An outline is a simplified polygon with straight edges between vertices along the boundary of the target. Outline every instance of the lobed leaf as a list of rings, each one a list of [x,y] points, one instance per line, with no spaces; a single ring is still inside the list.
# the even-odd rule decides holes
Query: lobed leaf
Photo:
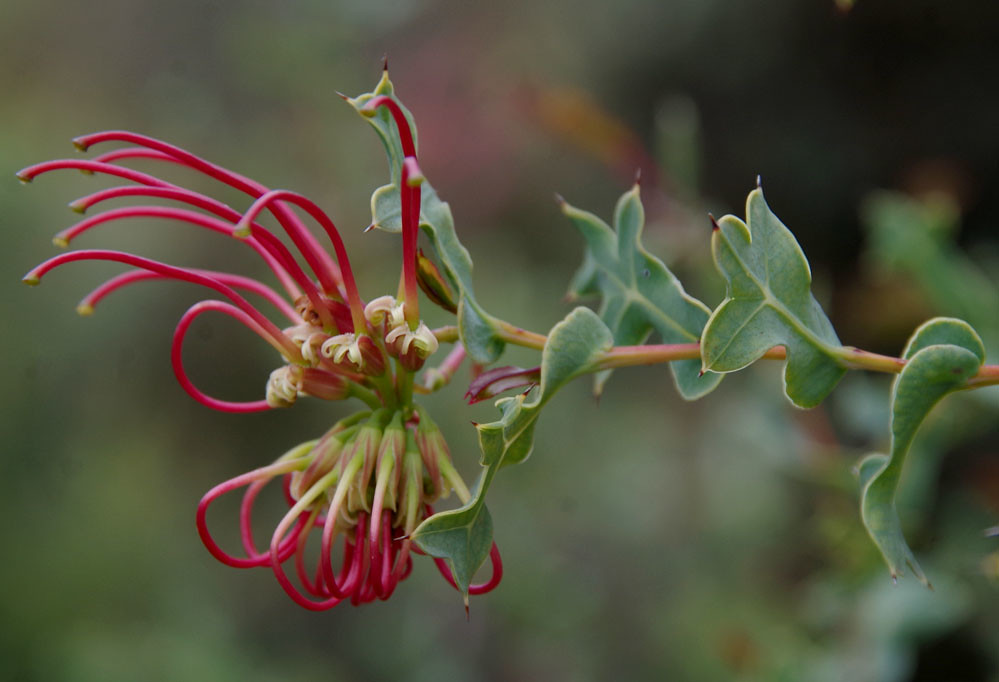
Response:
[[[419,547],[432,556],[446,558],[460,589],[466,595],[471,578],[488,556],[492,541],[492,524],[485,505],[485,495],[497,471],[505,466],[524,461],[532,452],[535,425],[541,409],[560,388],[577,376],[587,371],[614,343],[613,334],[594,312],[579,306],[550,331],[542,355],[540,388],[529,401],[525,394],[501,399],[495,403],[501,412],[500,420],[477,426],[483,470],[480,476],[472,499],[461,508],[439,513],[427,519],[416,528],[412,536]]]
[[[441,200],[428,181],[422,182],[420,225],[429,238],[440,261],[449,284],[459,293],[458,326],[462,342],[473,359],[481,363],[490,363],[499,357],[505,345],[496,332],[496,320],[485,312],[475,299],[472,281],[472,261],[468,252],[458,239],[449,205]],[[390,183],[376,189],[371,198],[372,226],[391,232],[401,232],[401,210],[399,186],[403,154],[399,133],[389,112],[384,107],[378,109],[373,117],[363,116],[375,129],[386,151],[390,168]],[[415,123],[409,110],[395,97],[393,86],[386,70],[374,91],[346,100],[359,112],[373,97],[383,95],[391,97],[398,103],[410,126],[415,144],[417,139]]]
[[[815,407],[832,390],[845,372],[837,355],[841,345],[831,324],[811,292],[811,274],[808,262],[794,237],[767,205],[760,187],[749,193],[746,209],[747,223],[732,215],[721,217],[712,235],[712,252],[717,268],[727,281],[727,297],[710,316],[701,338],[703,370],[715,372],[731,372],[747,367],[776,345],[784,346],[788,353],[784,376],[786,396],[799,407]]]
[[[903,573],[903,565],[907,565],[918,579],[929,587],[929,582],[904,538],[895,504],[895,497],[904,461],[918,428],[934,405],[948,393],[959,388],[978,371],[985,358],[984,346],[977,333],[965,322],[951,318],[936,318],[921,325],[912,336],[903,356],[908,362],[893,383],[890,455],[872,454],[863,459],[858,466],[861,489],[861,515],[865,527],[886,560],[893,580]]]
[[[654,330],[666,344],[697,343],[710,314],[709,308],[685,292],[680,282],[660,259],[645,250],[640,239],[645,219],[638,183],[618,200],[614,215],[614,230],[595,215],[562,202],[562,210],[582,235],[587,245],[583,263],[570,283],[570,298],[598,293],[601,297],[599,316],[610,330],[617,345],[634,345],[643,343]],[[717,374],[701,374],[698,360],[681,360],[669,364],[678,392],[688,400],[697,399],[714,389],[722,378]],[[595,376],[595,393],[600,394],[612,371],[606,369]]]

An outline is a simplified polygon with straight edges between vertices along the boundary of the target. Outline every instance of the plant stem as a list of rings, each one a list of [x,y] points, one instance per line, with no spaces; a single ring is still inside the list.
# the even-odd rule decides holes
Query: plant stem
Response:
[[[609,369],[658,364],[681,360],[701,359],[699,343],[687,344],[640,345],[636,346],[616,346],[605,353],[588,371],[594,372]],[[905,359],[874,353],[850,346],[843,346],[835,350],[835,355],[846,369],[898,374],[906,364]],[[543,351],[547,336],[526,330],[504,321],[497,321],[496,335],[507,343]],[[983,365],[975,376],[968,380],[966,387],[970,389],[999,384],[999,365]],[[776,346],[765,353],[760,359],[786,360],[786,352],[783,346]],[[450,328],[442,328],[441,332]]]
[[[378,377],[368,377],[369,382],[375,388],[380,399],[379,406],[383,406],[391,408],[396,406],[396,394],[395,389],[390,371],[386,371],[384,374]]]
[[[350,395],[359,399],[375,410],[383,406],[375,392],[362,386],[355,382],[350,382]]]
[[[454,343],[459,341],[459,334],[457,326],[451,325],[442,327],[432,330],[439,343]]]
[[[504,341],[512,344],[539,350],[543,350],[547,338],[545,335],[529,331],[503,321],[497,321],[497,325],[495,329],[496,335]]]
[[[656,364],[674,361],[697,359],[701,358],[699,344],[673,344],[663,345],[617,346],[608,351],[590,369],[594,372],[608,369]],[[907,363],[904,359],[872,353],[858,348],[844,346],[838,349],[837,355],[847,369],[898,374]],[[983,365],[975,376],[968,380],[967,388],[976,388],[991,385],[999,385],[999,365]],[[764,354],[761,359],[778,360],[786,360],[786,350],[779,346],[771,349]]]
[[[396,389],[398,397],[399,405],[404,408],[411,406],[413,397],[414,374],[405,369],[400,362],[397,363],[396,380]]]
[[[442,363],[436,367],[429,368],[422,376],[423,384],[414,386],[415,392],[426,394],[439,390],[448,384],[465,359],[466,353],[463,345],[458,344],[451,351]]]

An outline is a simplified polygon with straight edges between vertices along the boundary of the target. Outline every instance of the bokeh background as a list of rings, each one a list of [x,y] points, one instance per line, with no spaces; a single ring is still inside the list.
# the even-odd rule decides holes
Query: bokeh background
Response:
[[[473,601],[468,623],[460,599],[424,560],[389,602],[313,615],[291,604],[267,571],[234,571],[212,560],[194,530],[194,505],[206,489],[321,433],[345,408],[305,400],[291,410],[248,416],[216,414],[192,402],[174,382],[167,355],[173,323],[199,293],[181,285],[147,283],[113,296],[88,320],[73,314],[74,303],[116,268],[87,263],[54,273],[36,290],[16,282],[29,267],[56,252],[48,238],[75,219],[63,204],[108,182],[66,171],[21,188],[12,173],[29,163],[75,153],[68,140],[87,131],[119,127],[157,135],[269,184],[303,191],[329,210],[343,228],[367,298],[394,286],[398,244],[386,234],[366,234],[369,192],[387,176],[377,139],[334,91],[357,94],[373,87],[386,52],[397,90],[418,118],[423,169],[452,209],[474,259],[478,298],[493,314],[545,331],[570,309],[562,299],[583,247],[550,198],[553,192],[607,217],[640,166],[648,213],[647,244],[681,275],[689,291],[715,306],[724,293],[710,262],[708,213],[738,212],[760,173],[771,205],[797,235],[811,260],[818,292],[845,343],[896,355],[917,323],[935,314],[960,315],[977,325],[996,359],[999,348],[999,264],[995,214],[999,200],[999,4],[979,2],[859,2],[849,12],[828,0],[647,0],[472,3],[455,0],[385,1],[104,0],[98,3],[0,1],[0,201],[4,394],[0,401],[0,678],[14,680],[849,680],[853,682],[999,680],[999,540],[982,532],[999,522],[999,402],[995,389],[950,398],[928,421],[910,458],[900,505],[908,536],[937,589],[931,593],[909,578],[894,586],[859,521],[853,465],[863,454],[887,446],[887,377],[852,374],[816,411],[794,411],[781,396],[778,366],[771,363],[731,377],[699,404],[682,403],[663,368],[617,372],[598,405],[584,380],[565,390],[541,418],[534,457],[498,478],[489,501],[507,568],[501,589]],[[205,319],[188,342],[188,368],[205,388],[232,399],[259,397],[275,358],[264,345],[224,319]],[[261,274],[246,249],[186,227],[136,223],[108,227],[77,244],[133,250],[168,262]],[[447,433],[459,467],[472,479],[478,458],[471,421],[489,420],[494,408],[463,404],[465,374],[429,403]],[[509,362],[531,364],[532,354],[511,352]]]

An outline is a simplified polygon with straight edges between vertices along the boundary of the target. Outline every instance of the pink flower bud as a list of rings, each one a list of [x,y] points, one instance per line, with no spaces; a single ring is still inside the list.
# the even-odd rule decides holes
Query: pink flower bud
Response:
[[[302,374],[300,389],[301,392],[310,396],[326,400],[343,400],[350,396],[350,382],[344,376],[314,368],[305,368]]]

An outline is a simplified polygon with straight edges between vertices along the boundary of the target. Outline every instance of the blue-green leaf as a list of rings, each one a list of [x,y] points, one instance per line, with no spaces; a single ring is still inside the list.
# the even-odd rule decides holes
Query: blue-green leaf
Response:
[[[562,210],[582,235],[587,245],[583,263],[570,284],[570,298],[600,293],[600,317],[612,332],[617,346],[642,344],[654,330],[666,344],[697,343],[710,311],[704,304],[687,294],[679,281],[660,259],[646,251],[640,240],[645,220],[638,183],[621,197],[615,209],[613,230],[598,217],[562,202]],[[698,360],[682,360],[670,364],[676,386],[683,397],[692,401],[713,390],[722,377],[716,374],[701,375]],[[599,394],[610,375],[609,369],[595,375],[595,392]]]
[[[985,353],[981,339],[967,323],[951,318],[936,318],[925,323],[913,334],[903,356],[908,362],[895,380],[892,391],[891,435],[890,455],[872,454],[863,459],[858,466],[861,489],[861,515],[866,528],[886,560],[893,580],[903,573],[906,564],[923,584],[930,584],[905,540],[895,505],[895,496],[905,458],[919,427],[933,406],[948,393],[960,387],[977,372],[984,361]]]
[[[485,312],[475,299],[472,281],[472,261],[468,252],[458,239],[449,205],[441,200],[429,182],[422,182],[420,226],[428,236],[443,267],[443,273],[459,296],[458,325],[462,341],[472,358],[481,363],[489,363],[498,358],[505,345],[496,332],[497,321]],[[399,186],[403,153],[398,131],[388,111],[383,107],[378,109],[373,117],[363,116],[375,129],[386,151],[390,169],[390,183],[376,189],[371,198],[372,224],[377,228],[391,232],[399,232],[401,228],[401,211]],[[399,105],[410,125],[415,143],[416,139],[416,128],[411,114],[394,94],[394,89],[386,71],[373,91],[347,100],[359,112],[373,97],[382,95],[392,97]]]
[[[591,369],[593,365],[614,344],[613,335],[594,312],[581,307],[575,309],[549,333],[542,355],[540,387],[530,400],[525,394],[501,399],[495,403],[501,412],[500,420],[477,426],[483,469],[471,500],[461,508],[439,513],[425,520],[414,532],[412,537],[419,547],[430,555],[447,559],[460,589],[467,595],[470,579],[488,556],[492,541],[492,524],[485,506],[485,495],[497,471],[503,467],[523,461],[531,454],[535,426],[541,409],[560,388],[577,376]]]
[[[792,234],[771,211],[765,200],[761,188],[749,193],[746,207],[747,223],[730,214],[719,220],[712,238],[712,251],[717,268],[727,281],[727,296],[709,318],[701,338],[703,370],[715,372],[732,372],[748,366],[774,346],[785,346],[788,358],[784,375],[786,394],[795,405],[810,408],[820,403],[846,372],[837,355],[841,345],[829,321],[811,292],[811,272],[803,252]]]

